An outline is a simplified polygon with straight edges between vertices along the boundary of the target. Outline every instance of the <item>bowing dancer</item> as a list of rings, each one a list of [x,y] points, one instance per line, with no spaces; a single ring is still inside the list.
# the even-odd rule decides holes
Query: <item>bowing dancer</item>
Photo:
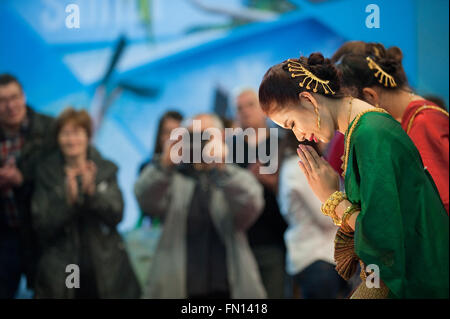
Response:
[[[387,49],[380,43],[367,43],[360,41],[346,42],[334,55],[332,61],[342,73],[341,84],[345,91],[371,104],[386,110],[398,121],[417,147],[425,166],[430,173],[438,189],[446,210],[449,214],[449,115],[447,111],[430,101],[413,92],[408,86],[407,78],[402,65],[402,51],[397,47],[391,47]]]
[[[335,224],[340,226],[335,239],[335,250],[336,270],[347,280],[356,270],[359,261],[361,265],[363,281],[353,294],[351,298],[449,298],[448,273],[449,226],[447,214],[431,177],[424,168],[418,151],[399,123],[382,108],[376,108],[362,100],[342,94],[337,69],[319,53],[312,53],[309,58],[290,59],[270,68],[265,75],[259,89],[259,96],[262,109],[279,126],[292,130],[299,141],[314,139],[328,143],[337,129],[345,135],[344,173],[345,177],[345,193],[339,191],[339,178],[333,168],[310,147],[301,145],[298,150],[300,168],[305,175],[310,186],[322,203],[322,212],[332,218]],[[368,283],[375,276],[374,285],[379,278],[379,288],[373,289]],[[368,277],[367,266],[375,267],[379,270]]]

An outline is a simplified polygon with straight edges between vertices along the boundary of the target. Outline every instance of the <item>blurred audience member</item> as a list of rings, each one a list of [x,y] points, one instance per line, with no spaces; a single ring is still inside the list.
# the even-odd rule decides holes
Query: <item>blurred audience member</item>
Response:
[[[140,296],[140,290],[121,237],[115,228],[122,218],[123,208],[122,195],[117,183],[117,166],[104,158],[89,144],[92,133],[91,119],[86,111],[78,111],[68,108],[58,118],[56,124],[56,137],[59,148],[50,154],[38,165],[35,190],[32,199],[32,207],[33,225],[37,234],[41,252],[35,286],[36,298],[136,298]],[[71,273],[66,273],[66,267],[71,264],[79,266],[79,289],[69,289],[66,279]],[[72,283],[78,282],[75,277]]]
[[[159,156],[162,153],[164,144],[169,140],[172,130],[176,128],[180,127],[183,118],[182,114],[174,110],[170,110],[166,111],[160,119],[158,125],[156,140],[153,156],[149,159],[140,165],[139,170],[139,175],[141,174],[145,167],[151,163],[154,158]],[[150,223],[148,219],[149,217],[141,213],[139,219],[137,223],[137,227],[141,227],[143,224]],[[161,224],[159,218],[152,218],[151,223],[152,227],[157,227]]]
[[[280,170],[279,191],[279,197],[280,209],[289,226],[284,236],[287,248],[287,271],[293,282],[295,290],[300,290],[300,297],[306,299],[331,299],[347,297],[350,292],[350,288],[346,281],[339,276],[335,269],[334,258],[334,239],[338,228],[330,223],[328,217],[321,213],[321,203],[310,188],[306,178],[298,166],[298,157],[296,150],[299,143],[293,133],[289,132],[283,141],[283,159]],[[321,153],[316,143],[306,141],[302,143],[313,146],[320,155]]]
[[[285,280],[286,276],[285,269],[285,247],[283,239],[283,235],[287,226],[280,213],[277,201],[276,194],[278,186],[278,171],[273,174],[261,174],[259,169],[262,165],[258,156],[258,148],[265,144],[266,150],[266,154],[272,154],[272,152],[277,152],[274,156],[278,156],[278,150],[270,150],[270,136],[265,114],[261,110],[256,92],[250,89],[245,89],[238,93],[236,97],[236,107],[237,125],[243,129],[254,129],[256,136],[253,138],[248,138],[249,135],[245,135],[244,146],[244,163],[238,163],[237,158],[237,150],[235,146],[234,151],[234,163],[252,172],[264,189],[265,206],[261,215],[254,225],[248,231],[248,236],[251,247],[257,261],[263,282],[269,298],[285,298]],[[258,128],[262,128],[266,130],[266,134],[262,135],[258,134]],[[251,158],[251,154],[256,154],[256,158]]]
[[[213,155],[221,157],[223,163],[184,163],[176,165],[172,162],[170,154],[177,142],[168,140],[160,157],[145,168],[135,185],[135,193],[141,209],[152,217],[157,216],[163,220],[163,231],[154,258],[145,297],[152,298],[264,298],[266,295],[260,279],[256,263],[247,242],[245,231],[253,223],[260,213],[263,206],[262,189],[250,173],[232,164],[223,164],[226,147],[223,140],[212,139],[207,143],[218,143],[221,147],[221,153]],[[223,132],[223,124],[217,116],[204,114],[193,118],[201,121],[201,132],[208,128],[218,128]],[[189,149],[192,155],[198,144]],[[199,132],[193,127],[191,135]]]
[[[33,235],[30,224],[30,199],[35,165],[39,161],[40,157],[51,144],[50,132],[53,122],[52,118],[38,113],[26,104],[26,97],[21,84],[16,78],[8,74],[1,74],[0,79],[0,298],[13,298],[16,294],[22,273],[26,274],[28,287],[32,289],[36,253]]]
[[[220,116],[220,118],[222,122],[225,129],[228,128],[232,129],[236,128],[236,124],[234,120],[230,118],[225,116]]]
[[[173,129],[180,127],[183,118],[182,114],[178,112],[173,110],[168,110],[170,111],[166,111],[160,119],[158,125],[156,140],[155,146],[152,158],[162,153],[164,144],[168,140]],[[151,163],[151,158],[142,164],[139,169],[140,174],[146,166]]]

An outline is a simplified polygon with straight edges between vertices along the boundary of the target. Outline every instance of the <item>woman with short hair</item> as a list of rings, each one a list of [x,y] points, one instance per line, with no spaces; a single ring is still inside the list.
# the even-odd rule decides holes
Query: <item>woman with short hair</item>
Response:
[[[68,108],[58,118],[56,124],[56,136],[58,148],[38,165],[35,190],[32,199],[32,210],[33,226],[37,233],[41,254],[38,266],[35,288],[36,298],[134,298],[140,297],[140,289],[126,252],[124,243],[116,228],[123,215],[123,202],[122,195],[117,183],[117,165],[103,158],[100,154],[90,143],[92,132],[91,118],[85,110],[78,111]]]

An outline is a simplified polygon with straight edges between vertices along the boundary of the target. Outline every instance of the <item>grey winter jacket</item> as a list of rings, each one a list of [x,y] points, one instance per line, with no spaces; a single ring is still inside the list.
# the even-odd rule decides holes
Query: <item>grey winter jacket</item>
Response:
[[[187,298],[186,275],[186,248],[187,216],[196,181],[174,169],[165,169],[156,164],[150,164],[145,168],[135,185],[135,193],[141,209],[148,215],[161,218],[163,222],[163,231],[157,247],[150,271],[148,284],[144,289],[144,298]],[[266,293],[262,284],[256,262],[248,244],[245,232],[256,220],[261,212],[264,204],[263,189],[251,173],[234,165],[230,164],[222,171],[214,170],[209,176],[212,186],[210,202],[210,210],[213,222],[219,235],[223,240],[226,249],[228,278],[232,298],[266,298]]]

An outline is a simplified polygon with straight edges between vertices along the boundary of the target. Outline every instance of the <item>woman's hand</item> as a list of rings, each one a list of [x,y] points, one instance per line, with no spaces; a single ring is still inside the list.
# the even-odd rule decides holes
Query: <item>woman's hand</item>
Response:
[[[0,188],[4,187],[7,188],[11,186],[15,186],[16,187],[21,185],[23,181],[23,176],[20,171],[16,166],[15,159],[16,158],[12,157],[7,160],[7,161],[3,167],[0,167]]]
[[[96,188],[96,178],[97,168],[94,162],[90,161],[88,161],[84,167],[82,171],[82,188],[84,193],[90,196],[94,195]]]
[[[182,140],[182,136],[178,136],[177,140],[172,140],[168,139],[164,144],[163,146],[163,150],[160,159],[160,163],[162,167],[167,168],[174,166],[174,163],[172,162],[171,155],[172,150],[174,145]],[[182,156],[182,149],[181,147],[178,151],[178,156]]]
[[[299,166],[305,175],[311,188],[322,203],[324,203],[334,192],[339,190],[339,175],[324,158],[319,156],[312,146],[300,145],[297,151],[298,155],[300,158]]]
[[[67,198],[69,205],[73,205],[76,201],[78,196],[78,188],[76,179],[77,171],[73,169],[67,167],[65,168],[66,178],[66,190]]]

